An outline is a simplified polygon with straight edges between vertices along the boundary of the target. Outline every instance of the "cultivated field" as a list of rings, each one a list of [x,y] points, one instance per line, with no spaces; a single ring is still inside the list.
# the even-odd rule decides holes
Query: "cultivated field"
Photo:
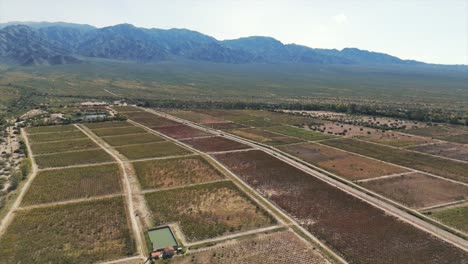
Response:
[[[432,212],[431,217],[435,218],[435,219],[440,221],[443,223],[453,227],[462,231],[466,233],[468,233],[468,206],[464,206],[462,207],[456,207],[438,211],[434,212]]]
[[[59,170],[43,171],[39,172],[27,192],[22,202],[22,206],[70,200],[105,195],[120,193],[121,191],[119,176],[120,174],[119,168],[113,164],[102,165],[79,168],[71,168]]]
[[[408,133],[422,136],[431,137],[443,140],[455,142],[464,144],[468,144],[468,127],[459,126],[441,125],[436,126],[430,126],[405,130],[404,132]]]
[[[223,123],[207,123],[202,125],[215,129],[222,130],[227,130],[241,128],[247,128],[247,126],[241,124],[230,122],[227,122]]]
[[[74,139],[63,141],[58,142],[42,143],[35,143],[31,145],[31,149],[34,154],[45,154],[61,152],[72,151],[83,150],[88,149],[99,148],[93,141],[88,138],[81,138],[79,139]]]
[[[120,146],[134,144],[140,144],[147,143],[164,141],[164,139],[154,134],[148,133],[141,133],[143,134],[138,134],[136,135],[132,134],[128,135],[124,135],[112,136],[102,137],[102,139],[112,146]]]
[[[142,124],[149,127],[159,127],[166,126],[176,125],[180,124],[176,122],[147,112],[135,112],[133,113],[126,113],[129,119]]]
[[[356,198],[301,171],[261,151],[251,151],[214,155],[218,159],[250,185],[291,215],[315,236],[352,263],[462,263],[468,256],[466,252],[442,241],[423,231],[393,217],[361,200]]]
[[[134,162],[133,165],[141,185],[143,189],[179,186],[217,180],[222,178],[221,174],[214,169],[209,163],[199,156],[194,157],[180,158],[171,159],[157,160],[148,161]]]
[[[53,132],[56,133],[61,132],[78,131],[78,129],[73,125],[64,125],[60,126],[46,126],[30,127],[26,129],[27,134],[45,133],[49,133]]]
[[[401,149],[397,149],[350,139],[341,139],[339,140],[330,140],[322,142],[322,143],[327,145],[363,155],[392,163],[445,177],[463,182],[468,182],[468,176],[466,172],[468,171],[468,164],[444,159],[408,151]]]
[[[130,127],[134,125],[124,121],[114,121],[112,122],[103,122],[89,123],[85,123],[84,125],[89,128],[92,129],[109,128],[126,127]]]
[[[234,242],[228,242],[227,244],[213,247],[213,248],[190,254],[172,259],[169,263],[180,264],[204,264],[208,263],[239,264],[289,263],[300,264],[313,264],[328,263],[317,251],[306,244],[293,233],[288,231],[283,231],[265,235],[259,235],[253,238],[244,239]]]
[[[153,217],[156,221],[155,226],[172,222],[178,222],[184,234],[188,241],[194,241],[206,239],[267,226],[274,223],[274,220],[265,212],[246,197],[230,182],[218,182],[171,190],[159,191],[145,194],[148,205],[152,211]]]
[[[218,118],[201,113],[193,112],[195,111],[174,110],[167,110],[163,111],[171,115],[197,123],[203,124],[210,123],[221,123],[226,122],[222,119]]]
[[[213,135],[203,131],[186,125],[181,124],[179,125],[167,126],[165,127],[153,128],[157,131],[163,134],[176,139],[188,138],[195,137],[206,136]]]
[[[286,136],[275,133],[261,129],[257,128],[249,128],[247,129],[243,129],[228,131],[231,133],[251,140],[266,144],[272,145],[276,145],[289,144],[294,143],[301,142],[301,140],[296,138]]]
[[[104,162],[109,162],[113,161],[112,157],[105,152],[105,151],[101,149],[95,150],[87,150],[74,152],[60,153],[48,154],[35,157],[35,161],[40,168],[58,167],[85,164],[94,164]]]
[[[210,137],[208,138],[198,138],[183,140],[181,142],[185,143],[201,151],[211,152],[220,151],[238,150],[251,148],[248,146],[240,143],[223,137]]]
[[[426,144],[436,142],[430,138],[426,138],[418,137],[407,134],[392,131],[376,130],[372,133],[361,136],[357,136],[357,138],[373,142],[391,146],[399,147],[414,146],[412,145]]]
[[[107,128],[93,129],[92,132],[101,137],[108,136],[124,135],[129,134],[140,134],[145,133],[147,132],[143,129],[139,127],[133,126],[129,127],[123,127]]]
[[[407,149],[423,152],[430,154],[437,155],[450,158],[464,161],[468,161],[468,146],[460,144],[445,142],[447,143],[440,143],[427,145],[415,146]]]
[[[281,148],[280,149],[305,161],[315,165],[349,180],[357,180],[377,177],[380,176],[406,172],[409,171],[404,169],[381,162],[348,153],[324,146],[312,143],[305,143],[278,147]]]
[[[460,184],[458,184],[419,173],[414,173],[395,177],[380,179],[359,183],[364,187],[403,204],[416,209],[467,199],[468,197],[468,187]]]
[[[189,151],[171,142],[163,141],[164,142],[159,142],[143,144],[139,145],[132,145],[116,147],[114,148],[129,159],[137,159],[155,157],[160,157],[176,155],[189,154]]]
[[[114,111],[123,112],[135,112],[142,111],[142,110],[136,107],[132,106],[113,106],[112,109],[116,110]]]
[[[214,110],[195,110],[196,112],[205,114],[216,117],[221,119],[230,121],[242,124],[246,126],[263,127],[267,127],[277,125],[277,123],[273,122],[268,118],[256,116],[249,115],[249,114],[240,110],[225,110],[218,109]]]
[[[275,132],[286,135],[303,139],[309,141],[321,140],[326,139],[334,138],[334,136],[306,129],[299,128],[285,125],[281,125],[283,126],[275,126],[267,128],[265,129]]]
[[[0,240],[0,255],[3,263],[88,263],[127,257],[135,254],[135,243],[130,232],[122,198],[107,199],[49,207],[19,211],[14,220]]]
[[[86,138],[86,135],[84,134],[80,131],[68,131],[66,132],[58,132],[41,134],[37,134],[29,135],[28,137],[32,143],[40,143],[54,141],[62,141],[81,138]]]

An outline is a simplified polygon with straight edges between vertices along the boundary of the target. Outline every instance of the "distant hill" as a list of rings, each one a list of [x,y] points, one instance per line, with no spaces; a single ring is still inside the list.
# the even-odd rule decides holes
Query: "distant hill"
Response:
[[[0,62],[27,65],[78,63],[86,57],[90,57],[133,61],[144,63],[178,59],[228,63],[291,63],[336,64],[387,65],[417,65],[425,63],[408,60],[403,60],[387,54],[367,51],[354,48],[347,48],[342,50],[330,49],[318,49],[292,44],[286,45],[271,37],[256,36],[229,40],[219,41],[214,38],[195,31],[184,29],[155,29],[139,28],[129,24],[122,24],[101,28],[96,28],[89,25],[55,22],[11,22],[0,25]]]

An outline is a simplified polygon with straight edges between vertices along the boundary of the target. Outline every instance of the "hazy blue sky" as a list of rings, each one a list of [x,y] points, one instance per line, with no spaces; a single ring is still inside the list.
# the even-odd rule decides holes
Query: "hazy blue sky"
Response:
[[[244,0],[234,1],[214,0],[210,1],[200,0],[6,0],[0,0],[0,22],[15,21],[62,21],[89,24],[100,27],[124,23],[129,23],[142,27],[173,28],[188,28],[213,36],[218,39],[228,39],[254,35],[263,35],[275,37],[284,43],[294,43],[321,48],[336,48],[353,47],[389,53],[405,59],[415,59],[428,62],[450,64],[468,64],[468,0],[302,0],[276,0],[264,1]]]

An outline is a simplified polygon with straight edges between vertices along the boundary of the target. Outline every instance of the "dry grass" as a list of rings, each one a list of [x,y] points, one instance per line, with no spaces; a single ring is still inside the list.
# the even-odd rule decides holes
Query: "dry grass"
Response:
[[[170,159],[136,162],[132,163],[134,167],[141,185],[144,189],[166,187],[181,186],[189,184],[199,183],[221,179],[222,177],[219,172],[214,169],[210,164],[198,155],[197,157],[193,157]]]

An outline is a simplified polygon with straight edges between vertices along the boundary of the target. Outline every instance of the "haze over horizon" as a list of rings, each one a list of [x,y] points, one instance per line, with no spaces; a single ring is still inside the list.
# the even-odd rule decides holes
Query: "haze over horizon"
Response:
[[[53,22],[58,21],[85,24],[101,27],[124,23],[132,24],[138,27],[167,29],[172,28],[185,28],[203,33],[221,40],[252,36],[269,36],[277,39],[286,44],[294,43],[315,48],[341,49],[351,47],[390,54],[401,58],[441,64],[468,64],[468,1],[460,0],[452,0],[450,5],[439,1],[393,1],[387,0],[376,3],[371,1],[333,1],[335,2],[297,0],[286,3],[282,1],[237,1],[233,3],[229,1],[197,1],[197,3],[181,0],[169,2],[140,0],[136,1],[120,0],[95,2],[88,0],[78,1],[68,1],[46,0],[39,3],[25,0],[8,1],[0,0],[0,23],[15,21],[44,21]]]

